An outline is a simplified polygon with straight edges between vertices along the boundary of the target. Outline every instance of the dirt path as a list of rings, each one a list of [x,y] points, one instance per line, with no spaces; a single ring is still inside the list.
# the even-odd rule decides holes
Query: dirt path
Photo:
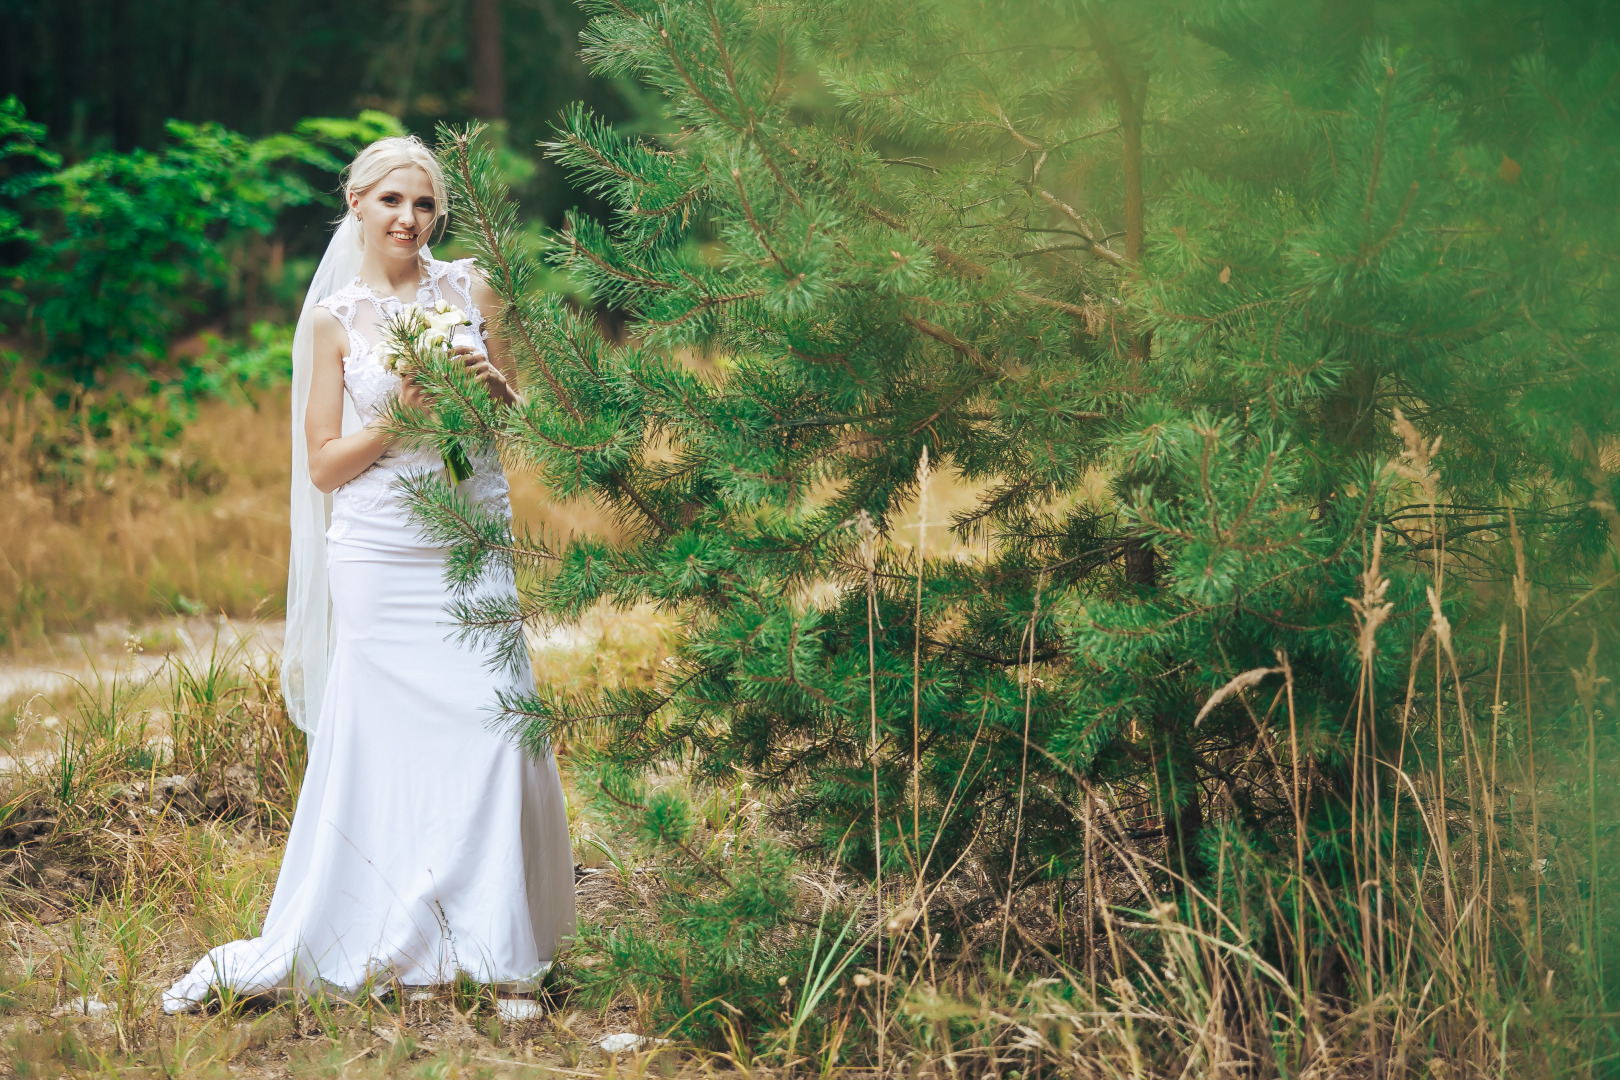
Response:
[[[41,715],[57,715],[71,708],[79,687],[120,678],[146,679],[155,675],[171,660],[205,660],[212,654],[228,656],[240,667],[261,667],[271,663],[281,648],[285,626],[283,620],[263,621],[236,620],[220,615],[154,621],[138,625],[123,621],[102,622],[90,633],[62,636],[49,643],[0,660],[0,725],[5,725],[24,705]],[[531,652],[579,650],[597,645],[601,637],[600,627],[563,627],[527,633]]]
[[[163,620],[137,625],[119,621],[101,623],[90,633],[62,636],[49,643],[0,660],[0,725],[14,729],[16,715],[24,709],[45,717],[55,716],[71,709],[81,686],[90,687],[116,679],[142,681],[157,675],[170,660],[207,659],[211,654],[230,657],[237,666],[260,666],[269,663],[280,649],[284,628],[283,621],[240,621],[221,616]]]

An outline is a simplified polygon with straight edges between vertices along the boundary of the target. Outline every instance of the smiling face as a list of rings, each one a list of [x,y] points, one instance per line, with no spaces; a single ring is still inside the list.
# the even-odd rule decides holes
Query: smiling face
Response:
[[[421,168],[410,165],[394,169],[362,193],[350,193],[350,209],[359,217],[365,250],[399,258],[414,258],[427,239],[440,213],[430,178]]]

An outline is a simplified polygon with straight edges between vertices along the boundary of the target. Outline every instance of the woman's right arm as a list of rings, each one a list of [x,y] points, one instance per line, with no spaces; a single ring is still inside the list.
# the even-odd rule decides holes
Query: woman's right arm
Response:
[[[343,363],[346,334],[337,318],[324,309],[317,309],[314,318],[314,360],[309,398],[306,412],[305,431],[311,480],[320,491],[329,493],[352,480],[382,456],[392,441],[390,437],[369,425],[354,434],[343,436]],[[409,404],[418,394],[408,382],[403,395]]]

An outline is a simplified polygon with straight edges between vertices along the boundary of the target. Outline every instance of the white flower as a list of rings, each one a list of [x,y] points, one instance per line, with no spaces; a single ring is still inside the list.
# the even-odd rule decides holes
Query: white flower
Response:
[[[451,306],[441,300],[434,312],[423,314],[427,327],[422,336],[427,344],[447,344],[453,334],[455,327],[470,324],[470,321],[461,309]]]
[[[391,340],[385,340],[378,343],[374,348],[374,355],[387,371],[394,374],[398,374],[401,358],[399,351]]]
[[[440,299],[429,309],[418,303],[403,304],[391,321],[404,341],[395,338],[383,341],[375,347],[375,355],[387,370],[398,375],[402,366],[409,358],[406,343],[417,351],[441,347],[447,349],[456,327],[471,324],[465,312]]]

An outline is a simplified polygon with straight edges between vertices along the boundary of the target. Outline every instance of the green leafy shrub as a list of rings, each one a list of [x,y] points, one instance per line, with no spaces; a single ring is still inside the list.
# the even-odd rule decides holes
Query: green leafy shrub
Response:
[[[233,248],[249,236],[271,234],[283,209],[316,201],[320,194],[305,173],[333,174],[346,162],[332,153],[400,130],[395,120],[373,112],[354,120],[307,120],[297,132],[252,140],[213,124],[169,123],[169,143],[160,149],[100,153],[66,166],[40,149],[45,129],[26,120],[19,102],[11,97],[0,108],[0,155],[12,160],[0,193],[5,202],[0,239],[21,250],[0,273],[12,281],[0,314],[38,348],[46,362],[83,382],[114,362],[150,363],[165,358],[171,337],[188,325],[225,281]],[[19,168],[19,158],[39,168]]]
[[[235,261],[252,256],[246,241],[272,233],[283,210],[321,197],[308,176],[335,173],[353,150],[382,135],[401,133],[397,120],[369,111],[354,119],[312,118],[292,133],[253,141],[214,125],[170,124],[170,144],[156,151],[102,152],[65,167],[58,156],[44,149],[45,128],[28,120],[15,97],[0,106],[0,318],[20,333],[22,350],[0,353],[0,376],[23,407],[36,412],[29,445],[14,448],[32,465],[34,479],[50,487],[73,487],[85,474],[105,478],[125,467],[169,472],[181,489],[211,490],[217,479],[181,461],[176,442],[203,397],[242,399],[283,383],[290,374],[291,327],[259,321],[240,339],[226,341],[206,331],[191,349],[171,358],[171,341],[217,300]]]

